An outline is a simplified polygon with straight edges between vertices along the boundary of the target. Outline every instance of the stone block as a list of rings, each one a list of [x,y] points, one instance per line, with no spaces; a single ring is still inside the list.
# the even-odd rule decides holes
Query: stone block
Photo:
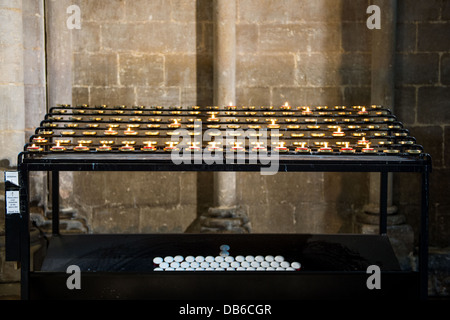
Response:
[[[151,207],[144,206],[140,209],[139,232],[144,233],[183,233],[196,218],[196,205],[179,205],[177,206]]]
[[[212,56],[206,55],[176,54],[170,54],[165,56],[165,84],[168,86],[192,86],[196,85],[205,86],[211,85],[213,72],[213,60]]]
[[[430,203],[437,207],[450,205],[450,199],[448,196],[448,191],[450,187],[450,170],[447,168],[433,168],[433,172],[430,175]]]
[[[449,203],[441,205],[437,205],[435,210],[436,218],[435,226],[432,230],[432,234],[433,244],[442,247],[449,247],[450,245],[450,205]]]
[[[118,51],[130,51],[150,53],[163,53],[172,52],[195,53],[197,48],[196,31],[196,23],[160,22],[153,21],[142,24],[130,24],[107,23],[102,26],[102,45],[105,50]],[[135,36],[130,37],[131,34]]]
[[[213,104],[213,89],[209,87],[181,87],[180,90],[181,91],[180,96],[180,105],[185,106],[192,106],[196,105],[201,106],[209,106]]]
[[[106,87],[91,87],[89,90],[89,97],[90,95],[89,103],[92,105],[99,105],[104,104],[112,106],[117,105],[136,105],[136,99],[134,89],[133,87],[112,87],[108,86]]]
[[[25,86],[25,103],[27,115],[25,119],[25,128],[35,128],[39,126],[46,113],[46,87]]]
[[[23,66],[24,74],[23,81],[25,85],[41,86],[45,86],[45,51],[39,48],[35,50],[31,49],[27,49],[23,50]]]
[[[73,188],[74,194],[72,195],[74,198],[74,202],[82,206],[100,207],[106,204],[107,200],[106,198],[109,194],[107,189],[106,180],[108,173],[104,172],[73,172]]]
[[[34,15],[24,14],[22,18],[23,22],[23,45],[24,49],[30,49],[43,48],[44,44],[43,33],[44,32],[43,17],[39,15]]]
[[[411,135],[415,137],[417,141],[417,143],[423,146],[425,151],[431,155],[433,163],[433,168],[437,167],[441,167],[443,164],[443,157],[444,151],[443,147],[444,143],[443,138],[443,130],[441,126],[411,126],[409,128]]]
[[[1,111],[2,115],[0,118],[0,126],[1,130],[16,131],[20,131],[24,129],[25,122],[24,105],[24,87],[20,85],[0,85],[0,101],[2,102]]]
[[[396,44],[396,52],[412,52],[416,50],[417,34],[417,28],[416,24],[412,23],[398,23],[396,33],[397,31]]]
[[[311,54],[301,54],[297,55],[297,64],[296,81],[299,86],[311,86],[315,87],[324,86],[322,87],[331,86],[339,86],[341,82],[341,75],[340,71],[341,61],[341,56],[337,55],[322,53],[315,53]]]
[[[133,207],[127,207],[122,205],[118,207],[109,207],[93,208],[92,220],[90,224],[91,229],[93,233],[139,233],[139,227],[140,209]]]
[[[398,15],[398,20],[402,22],[409,21],[413,22],[416,21],[430,21],[439,19],[441,4],[441,0],[420,1],[410,0],[403,0],[398,2],[398,9],[397,7]]]
[[[22,31],[23,29],[22,12],[21,8],[16,9],[12,8],[0,8],[0,19],[2,22],[2,27],[0,30],[0,44],[2,47],[15,46],[17,45],[22,46],[23,44],[23,35]]]
[[[450,3],[448,1],[444,1],[443,4],[441,14],[441,19],[444,20],[450,20]]]
[[[158,55],[128,54],[123,53],[119,55],[119,70],[120,84],[126,86],[161,86],[164,81],[164,60],[162,56]]]
[[[72,47],[74,52],[96,52],[100,51],[101,47],[100,32],[101,34],[101,24],[96,22],[83,21],[81,25],[81,29],[76,29],[72,30]]]
[[[450,43],[448,40],[448,35],[450,32],[450,22],[443,23],[422,23],[418,25],[418,51],[434,52],[437,51],[450,51]]]
[[[441,56],[440,71],[440,80],[442,84],[446,85],[450,85],[450,55],[449,53],[445,53]]]
[[[151,105],[171,106],[180,105],[180,87],[139,87],[135,89],[137,94],[136,100],[138,105],[146,105],[153,106]]]
[[[444,143],[443,147],[444,153],[444,165],[445,167],[450,168],[450,152],[445,152],[445,150],[449,150],[450,146],[450,127],[448,126],[444,126]]]
[[[264,87],[237,87],[236,90],[236,104],[246,106],[266,106],[271,105],[270,88]]]
[[[325,0],[321,0],[312,2],[305,0],[285,0],[281,1],[273,0],[240,0],[238,8],[238,19],[241,21],[256,23],[263,21],[266,23],[278,23],[301,22],[317,22],[336,21],[340,20],[341,6],[341,1]]]
[[[95,1],[87,0],[79,0],[78,4],[80,8],[81,14],[83,21],[98,21],[96,22],[105,21],[113,21],[124,20],[125,17],[126,1],[122,0],[99,0]],[[128,2],[127,7],[131,4]]]
[[[285,103],[285,101],[289,101],[294,105],[339,105],[343,103],[343,93],[340,87],[322,87],[318,88],[312,87],[282,87],[280,88],[273,88],[272,92],[273,98],[272,105],[280,105]]]
[[[436,53],[409,53],[405,54],[396,54],[396,82],[404,84],[432,84],[438,82],[439,68],[439,55]]]
[[[344,92],[343,105],[351,106],[354,105],[370,105],[371,97],[371,87],[369,86],[347,86],[344,88]]]
[[[342,21],[356,21],[365,22],[368,16],[366,12],[369,3],[365,0],[341,0],[341,9],[340,16]]]
[[[201,22],[208,21],[212,21],[212,12],[213,2],[209,0],[177,0],[171,2],[171,11],[172,19],[175,21],[190,22],[194,21]]]
[[[450,108],[448,108],[448,101],[450,101],[450,87],[419,87],[418,92],[418,97],[417,108],[418,112],[417,117],[418,122],[422,124],[445,124],[450,122]]]
[[[171,2],[160,0],[146,1],[148,0],[133,0],[132,3],[128,2],[125,7],[126,20],[130,22],[139,21],[170,21],[171,17]],[[176,1],[178,6],[182,5],[180,1]],[[192,3],[192,1],[189,2]]]
[[[78,87],[74,86],[73,88],[72,86],[72,103],[70,103],[74,106],[82,104],[86,104],[90,105],[89,98],[90,98],[89,93],[89,88],[85,87]],[[63,102],[58,102],[61,103],[65,103]],[[105,103],[100,103],[103,104]]]
[[[74,53],[74,65],[73,69],[74,73],[74,85],[83,86],[110,86],[117,85],[117,54],[96,54]]]
[[[262,52],[319,52],[340,51],[341,45],[341,32],[339,24],[323,23],[314,23],[309,25],[289,24],[282,25],[276,24],[275,25],[269,24],[261,25],[260,28],[259,44],[258,49]]]
[[[416,114],[416,88],[412,87],[395,87],[395,114],[400,122],[401,121],[404,125],[408,127],[415,122]]]
[[[236,24],[236,53],[255,53],[258,51],[259,35],[259,30],[257,25],[253,24]]]
[[[24,79],[24,75],[23,56],[22,52],[21,45],[6,45],[4,46],[0,46],[1,53],[0,60],[1,58],[0,69],[0,82],[4,84],[5,83],[14,83],[19,84],[23,83]],[[2,39],[0,37],[0,44],[2,43]]]
[[[256,86],[288,86],[294,84],[294,55],[284,54],[282,55],[238,55],[236,59],[236,80],[237,86],[247,86],[251,87]]]
[[[371,36],[370,31],[367,27],[365,22],[342,22],[341,30],[342,44],[342,49],[346,52],[352,51],[363,52],[371,52]]]

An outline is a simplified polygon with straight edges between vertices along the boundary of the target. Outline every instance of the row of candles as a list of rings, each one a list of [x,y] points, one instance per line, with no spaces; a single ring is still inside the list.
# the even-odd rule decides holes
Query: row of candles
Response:
[[[185,256],[178,255],[174,256],[156,257],[153,259],[154,271],[299,271],[301,268],[301,263],[297,262],[298,261],[290,262],[286,261],[283,256],[279,255],[274,256],[270,255],[263,256],[261,255],[254,256],[250,255],[245,256],[239,255],[235,257],[231,256]]]
[[[316,142],[314,147],[308,145],[308,142],[304,142],[296,141],[292,143],[293,147],[286,146],[286,141],[279,141],[273,144],[270,149],[275,152],[285,152],[294,151],[300,153],[310,153],[316,151],[322,153],[331,153],[335,152],[346,153],[354,153],[358,152],[367,153],[375,153],[379,152],[388,153],[399,153],[401,150],[394,148],[378,148],[371,146],[371,141],[363,139],[358,141],[356,146],[351,146],[349,141],[343,142],[337,142],[336,147],[332,146],[326,141]],[[50,147],[50,151],[56,152],[60,152],[72,150],[81,152],[94,150],[104,152],[113,150],[114,141],[101,140],[99,145],[91,148],[92,140],[81,140],[70,150],[71,140],[56,140],[56,144]],[[142,147],[137,150],[146,151],[156,151],[161,149],[165,151],[174,151],[179,150],[178,142],[174,141],[166,141],[164,148],[158,147],[158,141],[143,141]],[[228,146],[228,150],[235,152],[241,152],[246,151],[246,147],[242,141],[234,141]],[[116,149],[122,151],[136,151],[136,141],[122,141],[122,145]],[[255,152],[268,151],[269,147],[263,142],[255,141],[249,151]],[[213,141],[209,141],[206,149],[212,152],[216,152],[224,150],[220,142]],[[195,152],[201,150],[200,143],[193,141],[189,145],[184,147],[184,150]],[[33,144],[27,147],[27,150],[33,152],[41,152],[45,150],[42,145]],[[410,154],[419,154],[421,149],[408,149],[406,152]]]

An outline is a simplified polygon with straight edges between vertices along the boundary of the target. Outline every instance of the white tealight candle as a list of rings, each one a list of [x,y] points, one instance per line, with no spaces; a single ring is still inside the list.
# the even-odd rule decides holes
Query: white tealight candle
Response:
[[[231,262],[231,267],[236,268],[240,267],[240,263],[236,261],[232,261],[234,262]]]
[[[222,268],[226,268],[230,267],[230,263],[223,261],[224,262],[220,262],[220,267]]]
[[[265,258],[265,260],[269,262],[274,261],[274,257],[271,255],[267,255]]]
[[[155,271],[163,271],[163,269],[159,267],[157,268],[152,269]]]
[[[215,261],[214,257],[212,256],[206,256],[205,259],[206,262],[211,262]]]
[[[220,266],[219,263],[214,261],[215,262],[211,262],[210,265],[210,267],[214,269],[219,267]]]
[[[247,266],[246,271],[254,271],[257,269],[253,267],[248,267]]]
[[[236,268],[236,271],[244,271],[247,269],[244,267],[240,267]]]
[[[274,268],[280,267],[279,266],[279,262],[275,261],[271,261],[273,262],[270,262],[270,266]]]
[[[195,269],[198,268],[200,267],[198,266],[200,266],[198,262],[194,261],[192,262],[190,262],[190,267]]]
[[[186,269],[190,267],[190,263],[186,261],[184,261],[180,263],[180,265],[181,267]]]
[[[241,263],[241,267],[246,268],[250,267],[250,263],[247,261],[242,261]]]
[[[259,255],[255,257],[255,261],[261,262],[264,261],[264,257],[261,255]]]
[[[202,268],[206,268],[205,269],[209,267],[210,267],[210,263],[206,261],[204,261],[200,263],[200,267]]]
[[[169,267],[169,263],[165,262],[163,262],[159,264],[159,267],[163,269],[165,269]]]
[[[156,257],[153,259],[153,263],[158,265],[159,264],[162,262],[163,262],[163,258],[161,257]]]
[[[234,257],[232,256],[226,256],[225,259],[226,262],[230,262],[230,263],[234,261]]]
[[[291,265],[291,267],[297,270],[301,268],[301,264],[298,262],[292,262]]]
[[[171,256],[167,256],[165,257],[164,258],[164,262],[170,263],[174,261],[174,258]]]
[[[245,261],[251,262],[255,260],[255,257],[251,255],[247,255],[245,258]]]
[[[239,256],[236,256],[235,260],[239,262],[245,261],[245,257],[241,255],[237,255]]]
[[[224,261],[225,260],[223,256],[216,256],[215,259],[216,262],[220,262],[219,263]]]
[[[263,267],[258,267],[257,266],[256,271],[265,271],[265,268]]]
[[[270,262],[266,261],[262,261],[261,263],[260,261],[260,266],[264,268],[266,268],[270,267]]]
[[[174,261],[178,262],[182,262],[184,259],[184,257],[180,255],[178,255],[174,257]]]
[[[273,267],[268,267],[267,266],[266,271],[275,271],[275,268]]]
[[[180,267],[180,263],[175,261],[174,261],[170,263],[170,267],[175,268],[179,268]]]
[[[235,271],[236,269],[237,268],[229,267],[225,269],[228,271]]]
[[[260,263],[256,261],[253,261],[250,263],[251,267],[258,268],[256,267],[260,267]]]
[[[277,266],[276,271],[285,271],[286,269],[282,267],[278,267]]]
[[[202,256],[196,256],[195,259],[196,262],[202,262],[206,259]]]
[[[280,267],[285,268],[286,268],[290,267],[290,263],[286,261],[282,261],[280,264]]]
[[[284,261],[284,257],[280,255],[276,255],[278,256],[275,256],[274,260],[280,262]]]
[[[191,262],[195,261],[195,257],[193,256],[187,256],[185,259],[185,261],[190,263]]]

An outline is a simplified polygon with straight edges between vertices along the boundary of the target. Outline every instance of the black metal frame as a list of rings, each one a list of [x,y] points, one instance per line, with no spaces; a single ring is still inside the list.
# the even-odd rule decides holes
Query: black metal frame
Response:
[[[25,151],[19,154],[18,165],[20,188],[20,223],[13,224],[6,227],[7,234],[20,234],[20,241],[7,245],[7,252],[20,252],[21,278],[21,293],[22,299],[29,299],[30,256],[29,211],[29,171],[46,171],[52,173],[52,231],[54,235],[59,235],[59,195],[59,171],[257,171],[261,169],[262,164],[241,163],[243,164],[229,163],[208,165],[203,162],[199,164],[187,164],[175,165],[171,162],[170,155],[164,154],[115,154],[98,156],[94,153],[79,155],[68,154],[48,155],[31,155]],[[388,172],[403,172],[418,173],[422,175],[421,223],[419,245],[419,259],[420,297],[426,300],[428,287],[428,218],[429,196],[429,175],[431,171],[431,157],[427,154],[422,154],[416,157],[384,155],[352,155],[348,156],[340,155],[300,155],[290,154],[279,156],[280,172],[380,172],[380,212],[379,231],[380,235],[387,236],[387,212]]]

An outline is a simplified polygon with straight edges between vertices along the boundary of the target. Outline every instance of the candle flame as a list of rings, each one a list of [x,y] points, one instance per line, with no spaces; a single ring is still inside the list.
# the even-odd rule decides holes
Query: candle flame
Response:
[[[289,106],[288,102],[285,102],[284,106],[287,106],[285,107]]]

